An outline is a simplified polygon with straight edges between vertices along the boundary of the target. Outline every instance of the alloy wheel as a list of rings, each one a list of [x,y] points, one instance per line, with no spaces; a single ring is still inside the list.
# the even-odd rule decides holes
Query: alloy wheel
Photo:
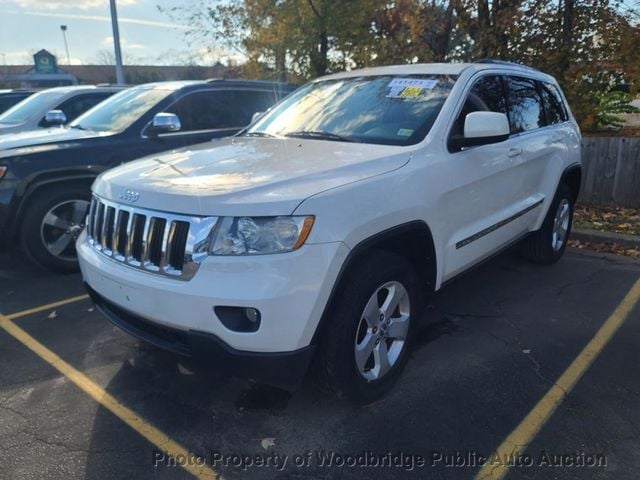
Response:
[[[552,236],[552,246],[554,251],[559,251],[566,240],[570,220],[571,208],[569,200],[563,197],[557,208],[553,223]]]
[[[58,259],[69,261],[76,260],[75,242],[85,226],[85,221],[90,205],[88,201],[80,199],[73,199],[59,203],[49,210],[42,220],[40,231],[43,244],[49,253]]]
[[[392,281],[384,284],[377,288],[368,301],[362,313],[360,322],[357,329],[354,348],[356,366],[361,376],[370,381],[381,379],[393,366],[398,360],[405,347],[410,321],[410,299],[407,290],[400,282]]]

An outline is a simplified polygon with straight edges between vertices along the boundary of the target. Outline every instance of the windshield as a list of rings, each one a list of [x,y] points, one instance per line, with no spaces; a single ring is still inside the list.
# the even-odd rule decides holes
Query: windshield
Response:
[[[16,125],[24,122],[35,117],[39,121],[43,111],[43,106],[45,106],[45,110],[49,110],[55,108],[57,101],[64,96],[64,92],[54,91],[43,91],[30,96],[15,105],[0,116],[0,123]]]
[[[109,98],[83,114],[70,124],[70,127],[102,132],[120,132],[128,127],[158,103],[172,93],[173,90],[149,87],[135,87],[118,93]]]
[[[411,75],[401,76],[386,75],[382,76],[367,76],[314,82],[300,88],[247,130],[244,135],[255,136],[284,136],[393,145],[411,145],[419,142],[425,137],[433,124],[455,81],[455,77],[442,75]]]

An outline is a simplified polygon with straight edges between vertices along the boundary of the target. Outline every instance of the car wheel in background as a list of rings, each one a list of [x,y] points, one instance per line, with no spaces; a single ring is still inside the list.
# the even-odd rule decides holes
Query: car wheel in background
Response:
[[[31,198],[23,216],[21,232],[21,239],[22,245],[30,259],[47,268],[62,272],[73,272],[78,270],[77,257],[75,247],[75,241],[83,230],[90,204],[90,193],[87,185],[65,185],[44,190]]]

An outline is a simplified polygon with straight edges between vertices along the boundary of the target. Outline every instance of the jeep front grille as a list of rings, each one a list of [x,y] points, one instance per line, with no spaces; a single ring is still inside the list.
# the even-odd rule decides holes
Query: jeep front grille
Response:
[[[202,217],[173,214],[118,204],[93,195],[87,222],[88,243],[97,251],[115,260],[131,267],[184,280],[188,280],[195,275],[200,263],[208,255],[209,237],[218,217]]]

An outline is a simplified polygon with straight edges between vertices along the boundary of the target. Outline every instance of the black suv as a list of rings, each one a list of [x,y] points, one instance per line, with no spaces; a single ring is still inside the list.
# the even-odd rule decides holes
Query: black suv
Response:
[[[154,83],[133,87],[116,94],[79,117],[66,128],[4,136],[0,140],[0,239],[5,246],[19,241],[30,258],[43,266],[60,271],[73,271],[77,268],[75,239],[84,226],[90,199],[90,185],[98,174],[116,165],[162,151],[174,149],[234,134],[250,123],[255,114],[266,110],[295,88],[291,85],[272,82],[240,80],[211,80]]]

